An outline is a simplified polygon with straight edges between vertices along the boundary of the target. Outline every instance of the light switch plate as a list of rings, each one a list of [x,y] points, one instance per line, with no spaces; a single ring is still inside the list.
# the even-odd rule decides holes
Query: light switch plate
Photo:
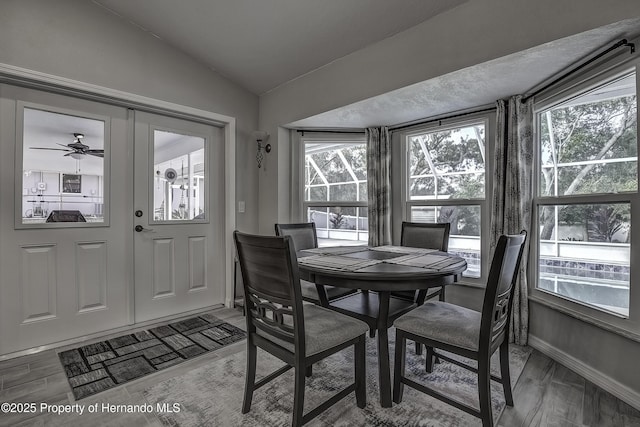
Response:
[[[238,212],[240,213],[244,213],[245,211],[245,202],[243,201],[239,201],[238,204]]]

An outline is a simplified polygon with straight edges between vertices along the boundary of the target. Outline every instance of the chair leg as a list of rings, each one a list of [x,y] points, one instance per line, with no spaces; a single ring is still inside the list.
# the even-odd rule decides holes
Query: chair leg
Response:
[[[370,329],[369,334],[370,338],[375,338],[376,334],[376,329]]]
[[[502,382],[505,398],[506,405],[510,406],[514,405],[511,385],[509,363],[509,349],[507,341],[504,341],[500,347],[500,358],[501,376]]]
[[[364,334],[359,341],[354,346],[354,360],[355,390],[357,405],[360,409],[366,407],[366,349],[365,342],[366,342]]]
[[[426,349],[426,354],[425,369],[427,373],[431,373],[433,369],[434,353],[433,348],[427,346]]]
[[[442,286],[440,290],[439,297],[439,301],[445,301],[445,286]]]
[[[250,338],[247,338],[247,362],[246,366],[245,389],[243,401],[242,412],[244,415],[250,411],[255,382],[256,368],[257,347],[250,342]]]
[[[493,427],[493,422],[490,392],[490,355],[483,355],[478,362],[478,388],[479,398],[480,414],[483,427]]]
[[[297,367],[295,369],[294,398],[293,413],[292,426],[295,427],[302,426],[303,424],[304,397],[305,391],[305,369],[301,369]]]
[[[313,374],[312,365],[310,365],[306,367],[305,373],[306,377],[312,377]]]
[[[394,372],[393,401],[397,404],[401,403],[404,389],[404,385],[401,380],[405,373],[406,340],[406,338],[397,330],[396,336],[395,351]]]
[[[420,342],[415,342],[415,354],[418,355],[422,355],[422,344],[418,343]]]

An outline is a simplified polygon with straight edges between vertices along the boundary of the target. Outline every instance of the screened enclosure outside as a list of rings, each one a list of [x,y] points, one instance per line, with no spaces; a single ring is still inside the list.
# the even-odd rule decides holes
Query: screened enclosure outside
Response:
[[[486,165],[485,122],[481,121],[447,129],[407,136],[407,207],[409,221],[416,222],[452,223],[448,251],[467,259],[468,269],[462,274],[466,277],[481,278],[481,262],[482,212],[485,202],[485,169]],[[448,200],[447,204],[443,205],[442,200]]]
[[[304,207],[309,222],[315,222],[320,245],[336,245],[365,244],[368,240],[367,197],[366,142],[337,142],[306,142],[304,164]]]
[[[631,201],[637,192],[637,115],[635,73],[632,72],[603,83],[591,90],[580,93],[568,100],[537,113],[539,132],[539,168],[538,191],[540,203],[537,210],[539,229],[537,288],[601,310],[628,316],[629,312],[631,225]]]

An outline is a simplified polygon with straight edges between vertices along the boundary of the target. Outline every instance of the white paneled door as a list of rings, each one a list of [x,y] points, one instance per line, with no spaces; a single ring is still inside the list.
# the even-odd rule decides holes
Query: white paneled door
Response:
[[[224,149],[222,129],[208,125],[137,111],[135,116],[134,223],[135,319],[138,322],[224,303]]]
[[[223,303],[225,288],[225,165],[224,130],[217,127],[62,95],[0,84],[0,356],[66,341],[144,321],[175,315]]]
[[[130,147],[127,143],[128,111],[124,108],[43,92],[0,84],[0,355],[53,343],[125,325],[131,322],[129,290],[132,275],[131,250],[131,178]]]

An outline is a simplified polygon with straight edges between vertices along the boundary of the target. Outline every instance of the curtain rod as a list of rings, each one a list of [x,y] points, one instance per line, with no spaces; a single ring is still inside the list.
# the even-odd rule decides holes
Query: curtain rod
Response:
[[[329,130],[322,130],[318,129],[314,130],[302,129],[297,129],[295,130],[303,136],[304,136],[305,133],[329,133],[350,134],[364,134],[365,132],[364,130],[360,131],[355,131],[351,130],[351,131]]]
[[[389,127],[389,131],[393,131],[408,128],[416,126],[430,123],[439,122],[450,119],[485,112],[493,111],[497,108],[493,107],[489,107],[491,108],[486,108],[467,112],[450,115],[434,119],[429,119],[422,121],[416,122],[409,124],[399,126],[395,126]]]
[[[627,39],[621,39],[612,46],[572,69],[566,72],[541,88],[526,96],[521,99],[522,103],[553,86],[562,80],[578,71],[602,57],[612,51],[621,47],[630,47],[630,54],[635,53],[635,44],[627,41]]]

